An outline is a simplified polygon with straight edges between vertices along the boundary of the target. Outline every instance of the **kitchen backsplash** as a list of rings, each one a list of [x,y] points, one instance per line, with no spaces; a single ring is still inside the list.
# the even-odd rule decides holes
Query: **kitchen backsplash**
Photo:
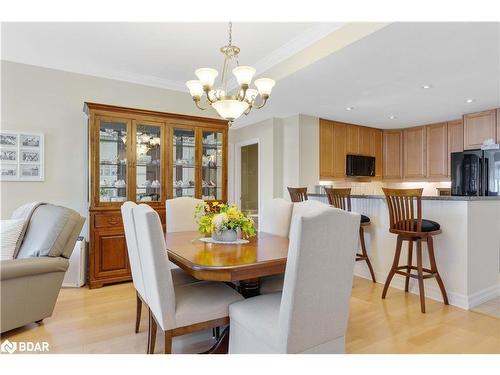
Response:
[[[375,182],[364,182],[334,181],[321,181],[319,186],[317,184],[315,193],[325,193],[321,186],[330,186],[339,188],[344,187],[351,187],[351,194],[356,195],[383,195],[382,187],[393,188],[424,188],[423,195],[428,196],[437,196],[438,194],[437,188],[450,188],[452,182],[383,182],[379,181]]]

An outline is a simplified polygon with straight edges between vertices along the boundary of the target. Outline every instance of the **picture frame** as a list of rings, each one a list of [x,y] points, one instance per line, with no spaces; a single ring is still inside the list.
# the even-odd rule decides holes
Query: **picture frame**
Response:
[[[0,133],[0,181],[44,181],[44,134],[32,132],[19,132],[2,130]]]

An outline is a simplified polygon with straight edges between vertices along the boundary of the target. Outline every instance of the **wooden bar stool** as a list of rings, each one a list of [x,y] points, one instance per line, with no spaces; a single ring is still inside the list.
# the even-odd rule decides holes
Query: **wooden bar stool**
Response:
[[[436,222],[430,220],[422,219],[422,211],[421,198],[423,189],[391,189],[383,188],[388,207],[390,227],[388,231],[398,235],[395,255],[392,266],[385,283],[382,295],[382,299],[386,298],[387,291],[393,276],[397,274],[405,276],[405,292],[408,292],[409,282],[410,277],[418,280],[421,308],[422,313],[425,313],[425,304],[424,279],[435,277],[439,286],[445,305],[449,304],[445,288],[442,280],[438,272],[434,254],[433,241],[433,236],[441,233],[440,225]],[[422,241],[427,242],[430,264],[430,269],[423,267],[422,260]],[[399,262],[401,251],[403,241],[408,241],[408,256],[406,265],[399,266]],[[413,266],[412,261],[414,241],[416,242],[417,260],[417,265]],[[414,200],[417,204],[416,216],[415,217]],[[418,274],[412,274],[411,270],[416,270]]]
[[[327,195],[328,199],[330,205],[337,208],[351,212],[351,188],[328,188],[324,187],[325,191]],[[364,236],[364,227],[370,225],[370,218],[364,215],[361,215],[361,220],[360,225],[359,232],[361,247],[361,254],[357,253],[356,256],[356,261],[365,261],[369,269],[371,276],[373,282],[376,283],[376,279],[374,273],[371,263],[367,254]]]
[[[288,191],[289,191],[290,197],[292,202],[300,202],[308,200],[307,189],[307,187],[299,188],[287,187]]]

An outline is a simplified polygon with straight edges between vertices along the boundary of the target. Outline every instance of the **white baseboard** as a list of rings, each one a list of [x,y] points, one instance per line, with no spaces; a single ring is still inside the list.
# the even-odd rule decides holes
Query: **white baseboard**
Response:
[[[500,295],[500,284],[498,285],[489,287],[481,291],[468,296],[468,295],[447,291],[448,300],[451,305],[467,310],[472,308]],[[439,287],[426,284],[425,287],[425,297],[438,301],[443,302],[442,296]],[[356,262],[354,274],[360,277],[371,280],[371,277],[365,262]],[[404,290],[405,278],[399,275],[395,275],[391,282],[390,287],[395,288],[400,290]],[[413,294],[419,295],[418,285],[416,280],[410,280],[409,292]],[[384,284],[388,274],[374,271],[377,283]]]

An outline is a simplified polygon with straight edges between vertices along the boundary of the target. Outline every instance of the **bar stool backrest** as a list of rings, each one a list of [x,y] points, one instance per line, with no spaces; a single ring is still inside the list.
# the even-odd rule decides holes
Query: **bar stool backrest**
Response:
[[[290,197],[292,202],[300,202],[308,200],[307,189],[307,187],[299,188],[287,187],[288,191],[289,191]]]
[[[394,233],[415,232],[422,232],[422,210],[421,199],[423,190],[422,188],[414,189],[394,189],[382,188],[386,197],[389,215],[390,231]],[[416,200],[416,213],[414,204]]]
[[[351,212],[351,188],[330,188],[324,187],[325,191],[327,195],[328,199],[330,205],[336,208]]]

